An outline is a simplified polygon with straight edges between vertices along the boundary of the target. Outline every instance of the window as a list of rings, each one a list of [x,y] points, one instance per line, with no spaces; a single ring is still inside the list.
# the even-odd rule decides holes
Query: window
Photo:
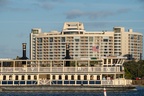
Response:
[[[6,80],[6,76],[4,74],[3,79],[4,80]]]
[[[84,75],[84,80],[87,80],[87,75]]]
[[[62,78],[61,74],[60,76],[59,74],[59,80],[63,79]]]
[[[131,35],[131,39],[134,39],[134,35]]]
[[[89,37],[89,41],[92,42],[93,42],[93,37]]]
[[[34,75],[34,80],[37,80],[37,75]]]
[[[15,80],[18,80],[18,75],[16,75]]]
[[[34,30],[33,28],[32,33],[34,34],[38,34],[38,30]]]
[[[117,63],[117,59],[113,59],[113,64],[116,64]]]
[[[90,77],[90,80],[93,80],[94,78],[94,76],[92,74]]]
[[[80,34],[83,34],[83,32],[80,32]]]
[[[121,32],[121,28],[114,28],[114,31],[117,33]]]
[[[40,42],[42,42],[42,38],[38,38],[38,42],[42,43]]]
[[[68,28],[68,30],[79,30],[76,28]]]
[[[50,42],[53,42],[53,38],[50,38]]]
[[[72,75],[71,78],[71,80],[74,80],[74,75]]]
[[[61,42],[65,42],[65,37],[62,37],[61,40]]]
[[[78,80],[80,80],[80,75],[78,75]]]
[[[28,74],[28,80],[32,79],[31,78],[30,74],[29,76]]]
[[[52,78],[53,78],[54,81],[55,79],[55,75],[54,74]]]
[[[107,61],[106,63],[107,59],[104,59],[104,64],[107,64]]]
[[[65,75],[65,80],[68,80],[68,75]]]
[[[68,32],[64,32],[64,34],[78,34],[80,32],[76,31],[66,31]]]
[[[79,39],[75,39],[76,42],[79,42]]]
[[[22,76],[22,80],[25,80],[25,78],[23,74]]]
[[[100,80],[100,76],[98,74],[97,79],[98,80]]]
[[[140,40],[140,36],[139,34],[137,39]]]
[[[108,39],[103,39],[103,42],[108,42]]]
[[[111,64],[111,59],[108,59],[108,64]]]
[[[10,75],[9,78],[9,80],[12,80],[12,75]]]

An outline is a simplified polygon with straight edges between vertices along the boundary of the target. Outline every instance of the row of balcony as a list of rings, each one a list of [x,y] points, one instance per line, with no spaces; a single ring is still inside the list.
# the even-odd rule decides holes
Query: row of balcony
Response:
[[[69,42],[70,45],[76,44],[77,45],[83,45],[81,46],[86,45],[93,45],[93,43],[96,44],[102,44],[100,45],[105,44],[113,44],[113,42]],[[60,45],[65,45],[65,43],[61,42],[55,42],[51,43],[47,42],[48,43],[36,43],[38,45],[43,45],[41,44],[48,45],[57,45],[62,46]],[[34,46],[35,44],[35,43],[33,44]]]
[[[94,41],[82,40],[77,40],[79,41],[71,40],[66,40],[70,43],[80,43],[78,42],[82,43],[93,42],[113,42],[113,40],[104,41],[102,40],[94,40],[96,41],[92,40]],[[67,41],[63,41],[55,40],[53,41],[47,41],[41,42],[37,41],[36,43],[39,44],[45,43],[45,44],[49,42],[52,43],[65,43]],[[114,39],[120,40],[120,38],[116,38]],[[33,41],[34,45],[35,43],[35,41]]]
[[[21,72],[51,72],[49,73],[58,72],[71,72],[69,73],[73,72],[71,73],[76,72],[122,72],[122,70],[120,70],[120,67],[1,67],[0,70],[0,72],[4,72],[2,73],[7,72],[12,72],[16,73]]]

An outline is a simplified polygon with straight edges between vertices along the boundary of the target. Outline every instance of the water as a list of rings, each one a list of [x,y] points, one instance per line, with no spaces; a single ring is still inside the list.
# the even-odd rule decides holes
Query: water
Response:
[[[1,91],[0,96],[104,96],[103,92],[2,92]],[[107,96],[144,96],[144,87],[137,87],[137,90],[133,90],[124,92],[113,92],[115,91],[111,92],[107,92]]]

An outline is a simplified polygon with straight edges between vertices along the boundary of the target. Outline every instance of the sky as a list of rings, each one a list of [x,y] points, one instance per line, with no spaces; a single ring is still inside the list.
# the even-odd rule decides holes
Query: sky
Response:
[[[144,34],[144,0],[0,0],[0,58],[16,58],[16,56],[22,56],[22,43],[27,43],[27,57],[29,57],[29,35],[31,31],[32,28],[41,28],[43,33],[44,32],[48,32],[54,30],[61,31],[63,27],[64,22],[80,22],[84,23],[85,30],[88,31],[100,31],[105,30],[112,31],[114,26],[125,27],[125,31],[126,31],[131,28],[132,28],[134,32],[139,32],[143,34]]]

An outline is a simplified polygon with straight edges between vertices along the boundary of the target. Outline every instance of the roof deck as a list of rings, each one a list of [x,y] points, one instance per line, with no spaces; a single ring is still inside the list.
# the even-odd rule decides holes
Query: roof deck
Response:
[[[123,61],[124,63],[125,58],[119,58],[117,59],[113,57],[105,58],[105,57],[101,59],[84,59],[86,60],[80,59],[81,60],[72,59],[54,60],[0,60],[0,72],[3,73],[30,73],[28,72],[43,73],[47,72],[50,73],[57,73],[61,72],[68,73],[90,73],[95,72],[100,73],[119,72],[123,72],[124,68],[122,67]],[[70,66],[66,66],[67,61],[68,62],[70,62]]]

